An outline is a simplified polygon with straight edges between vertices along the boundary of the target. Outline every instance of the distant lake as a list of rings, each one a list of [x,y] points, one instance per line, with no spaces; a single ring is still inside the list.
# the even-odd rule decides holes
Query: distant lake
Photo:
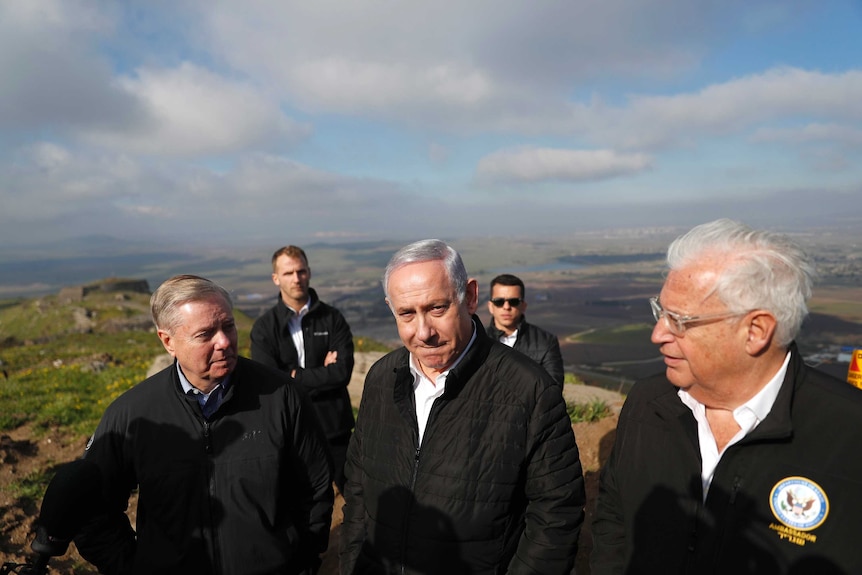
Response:
[[[656,253],[619,254],[609,255],[582,255],[561,257],[554,261],[532,266],[498,268],[491,270],[491,274],[508,273],[516,274],[521,273],[574,270],[596,265],[628,263],[634,263],[665,260],[665,253]]]
[[[519,274],[535,272],[558,271],[563,271],[579,269],[586,267],[586,265],[560,261],[556,261],[534,266],[509,267],[492,269],[489,273],[492,275],[496,275],[504,273]]]

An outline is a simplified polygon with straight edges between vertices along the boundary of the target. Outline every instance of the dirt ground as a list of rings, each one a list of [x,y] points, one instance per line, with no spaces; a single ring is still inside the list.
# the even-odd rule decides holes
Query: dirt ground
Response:
[[[0,562],[24,562],[31,558],[30,545],[33,539],[32,526],[39,511],[38,504],[24,503],[9,488],[11,484],[80,457],[87,441],[87,437],[67,437],[51,430],[37,434],[29,425],[0,435]],[[618,414],[623,398],[614,392],[588,386],[566,385],[565,394],[568,401],[588,402],[594,399],[603,400],[613,408],[614,414],[595,423],[573,424],[586,481],[587,497],[586,521],[581,536],[576,567],[579,575],[589,574],[588,556],[592,546],[590,524],[593,516],[598,484],[598,472],[611,447]],[[65,556],[52,559],[49,572],[53,575],[94,575],[97,571],[85,565],[75,549],[72,544]],[[335,575],[338,571],[337,552],[343,501],[338,495],[335,505],[329,550],[324,557],[320,575]],[[357,354],[353,379],[350,386],[351,398],[358,404],[366,371],[381,354]],[[134,502],[133,498],[130,515],[134,522]]]

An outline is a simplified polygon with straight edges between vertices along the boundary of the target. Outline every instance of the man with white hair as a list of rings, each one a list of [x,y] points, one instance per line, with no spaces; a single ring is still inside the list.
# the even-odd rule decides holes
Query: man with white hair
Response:
[[[857,542],[862,514],[862,466],[858,455],[862,439],[862,391],[805,365],[794,340],[807,313],[814,269],[806,255],[788,238],[724,219],[698,226],[672,243],[667,256],[669,271],[660,294],[649,301],[656,323],[652,333],[667,366],[664,374],[636,383],[622,410],[611,455],[603,470],[593,534],[592,573],[721,573],[862,573],[862,549]]]

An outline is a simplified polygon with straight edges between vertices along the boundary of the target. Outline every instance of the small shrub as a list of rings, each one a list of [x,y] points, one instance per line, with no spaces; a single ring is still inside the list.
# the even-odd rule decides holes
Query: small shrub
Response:
[[[582,380],[573,373],[568,372],[564,374],[564,385],[568,384],[581,385],[585,384],[583,380]]]
[[[583,422],[592,423],[610,415],[611,411],[607,403],[601,400],[594,400],[588,403],[567,403],[567,412],[572,423],[579,423]]]

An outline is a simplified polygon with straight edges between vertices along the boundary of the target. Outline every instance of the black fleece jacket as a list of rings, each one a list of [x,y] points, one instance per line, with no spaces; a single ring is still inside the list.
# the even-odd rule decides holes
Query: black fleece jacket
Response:
[[[182,392],[175,364],[128,390],[108,407],[84,456],[101,469],[107,513],[90,523],[75,541],[82,556],[106,574],[172,574],[207,573],[212,575],[310,573],[318,566],[318,555],[327,548],[332,507],[331,468],[326,445],[310,406],[280,372],[240,357],[223,402],[209,420],[204,418],[196,399]],[[125,513],[131,491],[139,489],[136,532],[132,528]]]

